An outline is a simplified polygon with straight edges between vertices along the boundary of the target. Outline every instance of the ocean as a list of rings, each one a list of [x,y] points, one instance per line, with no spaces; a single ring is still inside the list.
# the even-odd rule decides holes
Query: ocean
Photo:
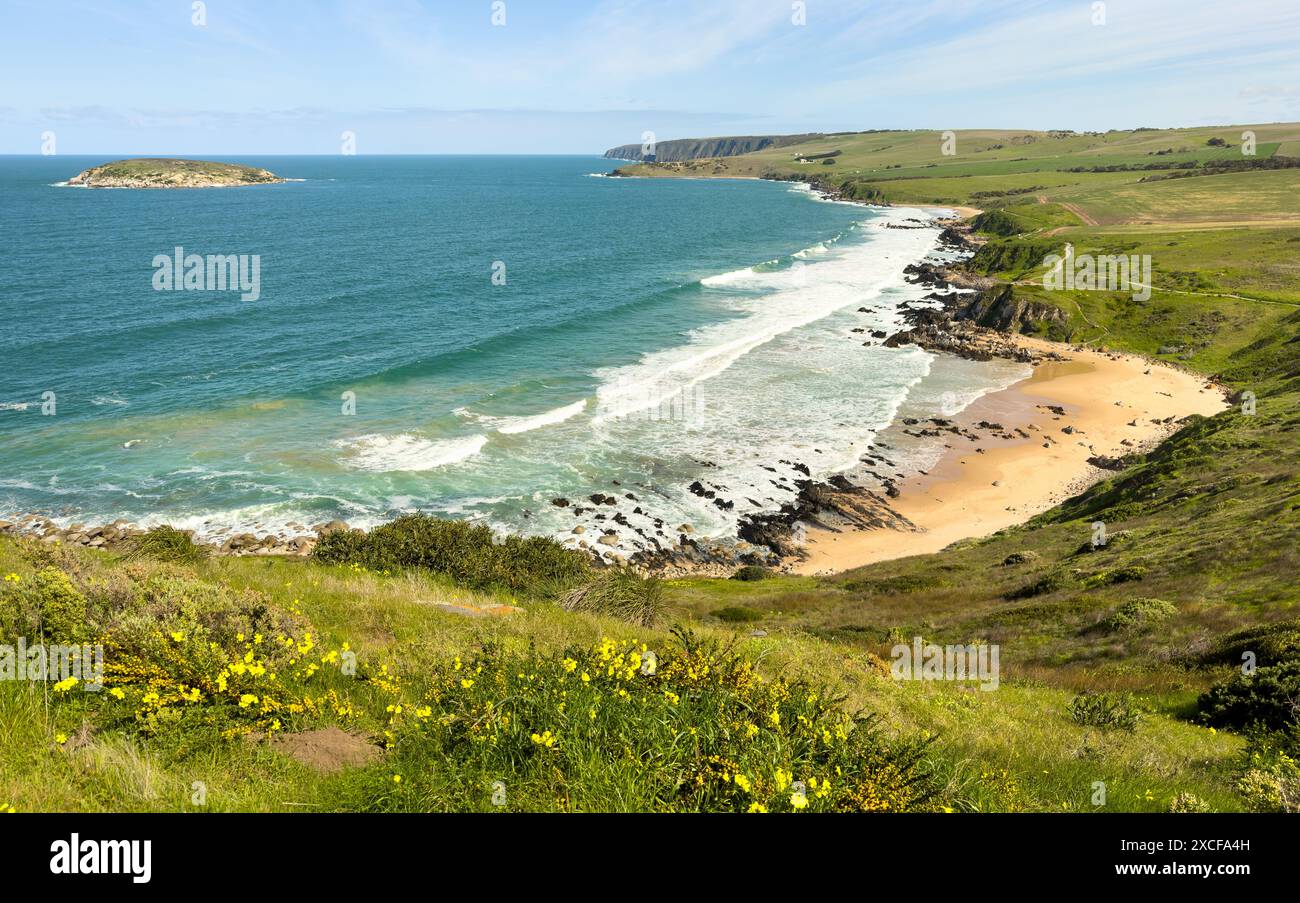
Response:
[[[612,529],[623,553],[673,539],[683,523],[702,536],[730,538],[740,517],[790,502],[798,479],[852,472],[876,434],[900,416],[945,416],[1026,374],[1021,365],[939,359],[921,349],[862,344],[901,325],[900,305],[926,292],[904,281],[902,268],[936,252],[938,229],[915,228],[919,210],[865,207],[823,200],[801,185],[753,181],[632,180],[606,177],[615,164],[593,157],[257,157],[230,159],[292,179],[284,184],[208,190],[86,190],[58,185],[107,157],[0,157],[0,236],[5,272],[0,288],[0,518],[36,511],[63,523],[170,523],[216,539],[232,532],[292,534],[333,518],[368,527],[411,510],[482,521],[501,531],[550,535],[578,544]],[[158,290],[154,260],[184,255],[243,255],[258,262],[259,297],[248,302],[236,287]],[[895,448],[901,466],[921,466],[935,448]]]

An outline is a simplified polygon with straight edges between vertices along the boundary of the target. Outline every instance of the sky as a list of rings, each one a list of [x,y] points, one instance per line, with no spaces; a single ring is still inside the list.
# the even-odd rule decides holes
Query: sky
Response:
[[[0,154],[36,154],[51,144],[59,154],[338,154],[347,131],[360,154],[599,153],[615,145],[685,137],[901,128],[1113,129],[1300,121],[1300,0],[647,0],[0,0]]]

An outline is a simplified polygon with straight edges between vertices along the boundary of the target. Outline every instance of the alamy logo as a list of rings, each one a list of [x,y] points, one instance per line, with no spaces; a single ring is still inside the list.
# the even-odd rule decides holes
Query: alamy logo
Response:
[[[1072,245],[1066,243],[1063,255],[1050,254],[1044,259],[1043,264],[1047,269],[1043,276],[1043,285],[1046,290],[1115,291],[1132,291],[1134,301],[1144,302],[1150,298],[1152,289],[1151,280],[1152,267],[1150,255],[1076,255]]]
[[[38,644],[28,645],[25,638],[20,637],[16,645],[0,644],[0,680],[34,681],[39,682],[56,681],[60,690],[73,688],[79,685],[85,692],[97,692],[103,688],[104,654],[102,645],[52,645]]]
[[[151,282],[155,291],[240,291],[242,301],[257,301],[261,295],[260,281],[261,255],[213,255],[185,254],[183,247],[177,246],[171,256],[162,254],[154,256],[152,264],[155,271]]]
[[[705,400],[696,384],[679,380],[640,381],[634,378],[620,377],[614,384],[598,389],[599,412],[593,420],[597,424],[612,421],[695,422],[702,416],[705,408]]]
[[[134,884],[147,884],[151,879],[151,841],[107,841],[81,840],[79,834],[72,833],[70,840],[58,840],[51,844],[50,851],[54,854],[50,861],[50,873],[58,875],[98,874],[115,875],[131,875]]]
[[[891,649],[891,675],[896,680],[925,680],[980,681],[980,690],[991,691],[998,689],[1000,680],[999,645],[980,644],[940,646],[936,644],[926,644],[920,636],[914,638],[911,646],[899,644]]]

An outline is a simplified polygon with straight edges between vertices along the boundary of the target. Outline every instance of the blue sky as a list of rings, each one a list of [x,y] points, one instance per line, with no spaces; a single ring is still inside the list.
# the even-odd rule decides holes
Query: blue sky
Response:
[[[1117,128],[1300,121],[1300,3],[1295,0],[1107,0],[1101,25],[1092,0],[806,0],[803,25],[792,0],[505,0],[505,26],[493,25],[493,0],[206,0],[206,26],[193,25],[192,0],[0,0],[0,153],[38,153],[43,132],[54,132],[59,154],[217,154],[338,153],[342,131],[353,131],[359,153],[586,153],[640,140],[646,130],[659,138],[885,128]]]

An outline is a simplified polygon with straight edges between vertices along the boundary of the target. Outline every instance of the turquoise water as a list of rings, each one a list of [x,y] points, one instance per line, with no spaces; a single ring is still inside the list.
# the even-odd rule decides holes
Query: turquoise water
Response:
[[[56,185],[102,158],[0,158],[0,247],[5,248],[0,387],[0,516],[35,510],[68,521],[170,522],[217,535],[231,529],[283,533],[335,517],[369,525],[413,509],[483,519],[501,529],[569,536],[574,525],[617,530],[631,549],[686,521],[704,533],[727,536],[738,516],[789,500],[797,462],[822,475],[851,467],[871,437],[907,403],[925,405],[927,379],[947,393],[986,390],[1008,376],[995,368],[946,386],[925,351],[866,347],[852,328],[893,328],[898,304],[920,293],[900,280],[902,267],[934,249],[935,229],[881,229],[918,213],[827,203],[788,185],[745,181],[644,181],[602,178],[609,160],[547,157],[238,158],[296,181],[236,189],[175,191],[85,190]],[[181,246],[187,254],[259,255],[260,299],[243,302],[238,291],[156,291],[153,260]],[[581,501],[593,493],[617,495],[621,503],[578,514],[550,504],[556,496]],[[687,490],[702,480],[715,499]],[[52,391],[56,413],[41,411]]]

